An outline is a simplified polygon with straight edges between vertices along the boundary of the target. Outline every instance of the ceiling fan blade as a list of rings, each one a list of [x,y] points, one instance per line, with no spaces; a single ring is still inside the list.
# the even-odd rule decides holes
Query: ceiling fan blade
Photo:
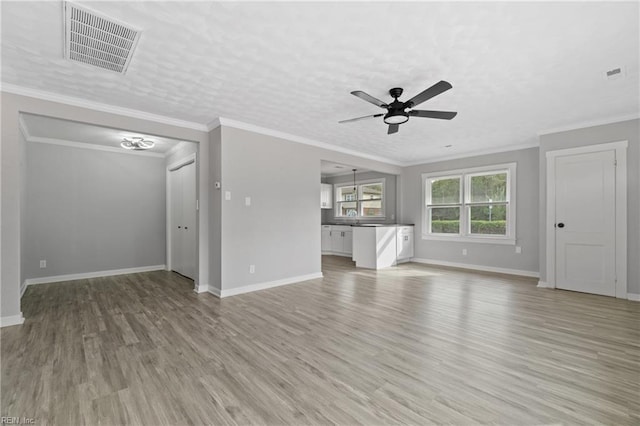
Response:
[[[440,81],[412,98],[404,103],[404,108],[410,108],[418,105],[452,88],[451,84],[445,81]]]
[[[378,117],[380,117],[384,115],[383,113],[379,113],[381,114],[376,114],[350,119],[339,121],[339,123],[344,123],[357,121],[367,119]]]
[[[390,124],[388,128],[388,134],[393,134],[398,132],[399,128],[399,124]]]
[[[458,112],[444,111],[439,111],[417,110],[412,110],[407,113],[411,116],[427,118],[432,118],[450,120],[456,116]]]
[[[387,104],[376,98],[362,91],[352,91],[351,94],[362,99],[379,107],[383,108],[387,108]]]

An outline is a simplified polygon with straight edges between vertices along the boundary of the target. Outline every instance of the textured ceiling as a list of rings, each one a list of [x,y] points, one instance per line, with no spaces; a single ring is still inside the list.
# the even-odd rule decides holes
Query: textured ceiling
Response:
[[[505,2],[394,3],[366,2],[343,3],[77,2],[144,30],[127,73],[122,75],[68,61],[62,58],[62,4],[58,2],[3,2],[2,7],[2,82],[205,124],[220,116],[305,137],[397,161],[410,162],[536,143],[538,130],[638,113],[638,68],[639,43],[638,2],[539,3]],[[455,88],[421,105],[422,109],[458,110],[459,115],[451,121],[413,118],[394,135],[388,135],[381,119],[338,125],[339,120],[376,113],[381,110],[348,94],[359,89],[387,101],[390,87],[404,87],[405,100],[441,79],[451,82]],[[602,75],[608,69],[624,66],[626,77],[608,82]]]
[[[30,137],[82,143],[93,145],[97,145],[118,148],[124,137],[143,137],[147,140],[155,141],[154,147],[145,151],[164,154],[172,148],[182,141],[173,139],[121,130],[58,119],[54,118],[28,114],[21,114],[20,117],[22,124]]]

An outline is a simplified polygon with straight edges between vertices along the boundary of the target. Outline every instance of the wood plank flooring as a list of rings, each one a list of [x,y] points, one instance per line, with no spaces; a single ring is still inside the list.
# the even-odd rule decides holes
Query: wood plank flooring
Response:
[[[356,270],[348,259],[328,256],[323,259],[324,278],[220,300],[209,294],[194,294],[191,280],[163,271],[28,287],[22,302],[26,324],[1,329],[1,415],[33,418],[37,424],[243,425],[250,424],[370,424],[502,424],[506,425],[573,424],[640,425],[640,304],[606,297],[536,288],[532,279],[410,264],[382,271]]]

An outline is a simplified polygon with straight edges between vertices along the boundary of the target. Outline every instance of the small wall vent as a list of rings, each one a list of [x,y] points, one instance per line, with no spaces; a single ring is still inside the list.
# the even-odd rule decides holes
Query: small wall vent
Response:
[[[125,73],[128,67],[141,33],[138,29],[71,2],[65,1],[64,6],[65,38],[65,58],[120,73]]]

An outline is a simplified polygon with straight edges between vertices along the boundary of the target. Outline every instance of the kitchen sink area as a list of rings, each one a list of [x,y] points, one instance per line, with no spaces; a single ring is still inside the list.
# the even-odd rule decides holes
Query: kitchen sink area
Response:
[[[378,269],[395,265],[401,262],[409,261],[413,256],[413,224],[399,223],[396,218],[397,208],[397,176],[385,173],[362,169],[357,166],[321,161],[320,201],[321,215],[321,250],[323,255],[334,255],[348,257],[355,261],[356,267]]]

